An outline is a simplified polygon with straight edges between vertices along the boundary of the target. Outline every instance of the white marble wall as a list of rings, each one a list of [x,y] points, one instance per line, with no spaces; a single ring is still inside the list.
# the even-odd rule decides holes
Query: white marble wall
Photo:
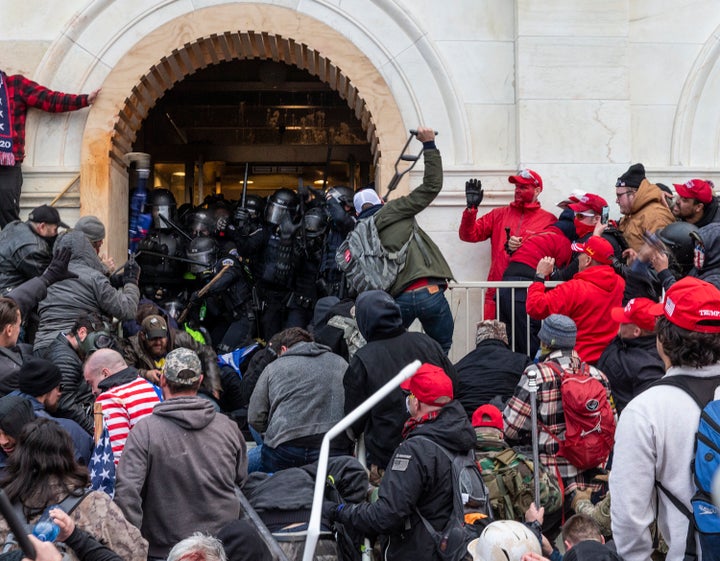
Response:
[[[716,103],[720,89],[719,43],[720,3],[715,0],[436,0],[259,0],[241,3],[254,12],[269,3],[319,19],[351,40],[381,73],[408,128],[421,122],[437,127],[446,169],[445,187],[435,206],[421,217],[421,223],[435,235],[448,256],[458,280],[481,280],[487,269],[487,244],[470,245],[457,240],[456,232],[463,204],[462,188],[467,177],[480,176],[488,192],[483,210],[508,202],[510,193],[506,178],[515,168],[529,166],[541,173],[546,183],[542,203],[549,208],[571,189],[582,188],[602,194],[611,202],[611,214],[617,215],[613,191],[614,180],[633,161],[644,161],[650,178],[667,184],[697,176],[718,179],[720,104]],[[220,0],[110,0],[53,2],[50,15],[43,0],[5,3],[0,24],[0,50],[5,71],[24,73],[57,89],[87,91],[102,84],[104,78],[135,43],[168,20],[223,4]],[[86,112],[61,116],[31,115],[28,126],[28,159],[25,169],[28,206],[53,195],[79,168]],[[412,183],[420,180],[421,170],[412,175]]]

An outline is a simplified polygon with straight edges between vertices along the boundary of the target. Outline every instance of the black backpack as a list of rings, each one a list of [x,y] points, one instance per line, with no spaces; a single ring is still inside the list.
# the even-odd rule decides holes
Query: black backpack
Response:
[[[474,448],[465,453],[454,453],[430,439],[419,435],[412,438],[420,438],[438,447],[448,458],[452,464],[452,471],[451,478],[453,485],[453,512],[447,524],[442,530],[438,531],[420,513],[416,508],[416,512],[428,532],[432,536],[439,557],[444,561],[460,561],[466,558],[468,543],[478,537],[483,529],[493,520],[493,516],[489,499],[489,493],[477,464]],[[483,516],[473,524],[466,523],[465,515],[474,513],[478,514]]]

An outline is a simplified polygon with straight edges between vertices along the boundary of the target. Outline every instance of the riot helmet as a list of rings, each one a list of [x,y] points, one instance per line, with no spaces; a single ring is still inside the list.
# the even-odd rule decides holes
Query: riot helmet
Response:
[[[286,188],[282,188],[275,191],[269,198],[265,210],[265,219],[267,223],[277,226],[281,224],[286,215],[291,219],[295,217],[299,203],[298,195],[292,190]]]
[[[146,203],[146,212],[152,214],[153,228],[158,229],[166,229],[171,227],[164,218],[174,222],[177,207],[175,198],[171,191],[161,188],[150,190]]]
[[[181,314],[184,310],[185,306],[181,300],[177,298],[166,300],[160,301],[160,306],[165,312],[168,316],[176,320]]]
[[[246,197],[246,208],[252,219],[257,219],[262,217],[265,206],[265,202],[263,198],[257,195],[248,194]]]
[[[657,232],[658,237],[670,251],[674,260],[682,273],[687,273],[693,266],[695,243],[694,235],[696,236],[699,229],[693,224],[686,222],[680,221],[678,222],[673,222]]]
[[[215,221],[211,211],[203,209],[197,209],[190,215],[187,228],[188,232],[193,238],[203,236],[210,236],[215,228]]]
[[[339,202],[341,205],[349,207],[352,209],[354,208],[353,202],[354,194],[355,194],[353,190],[346,186],[337,186],[330,188],[327,194]]]
[[[325,212],[322,208],[317,207],[307,210],[304,216],[304,224],[305,234],[307,238],[312,239],[322,237],[326,232],[328,224],[328,218]]]
[[[214,239],[209,237],[197,237],[192,240],[189,245],[187,251],[187,259],[193,262],[190,266],[190,271],[197,274],[205,272],[212,269],[217,259],[218,250],[218,246]]]

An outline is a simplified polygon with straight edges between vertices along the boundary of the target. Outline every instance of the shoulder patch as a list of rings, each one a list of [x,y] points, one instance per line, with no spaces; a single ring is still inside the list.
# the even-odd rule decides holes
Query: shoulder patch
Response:
[[[402,454],[396,454],[394,457],[393,462],[390,469],[393,471],[406,471],[407,468],[412,458],[412,455]]]
[[[234,264],[234,260],[230,258],[226,258],[221,261],[222,266],[231,266]]]

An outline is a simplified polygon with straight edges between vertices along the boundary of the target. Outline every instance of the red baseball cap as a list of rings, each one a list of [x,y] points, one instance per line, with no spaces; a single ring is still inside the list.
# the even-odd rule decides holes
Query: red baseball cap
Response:
[[[614,255],[614,250],[610,242],[599,236],[592,236],[584,243],[580,243],[576,242],[572,244],[572,250],[576,252],[582,252],[589,256],[594,260],[602,264],[609,265],[612,263],[612,258]]]
[[[532,185],[538,187],[542,190],[543,184],[541,176],[535,171],[528,169],[521,169],[514,175],[508,176],[508,181],[513,184]]]
[[[691,331],[703,333],[720,333],[720,291],[714,285],[693,277],[684,277],[671,286],[667,291],[663,302],[653,305],[649,312],[655,315],[664,315],[669,321],[677,326]]]
[[[421,402],[431,405],[444,405],[453,399],[453,389],[452,382],[443,369],[431,364],[425,363],[421,365],[413,376],[403,382],[400,387],[405,390],[409,391]]]
[[[472,415],[472,423],[473,427],[492,427],[500,430],[504,430],[504,425],[502,412],[496,407],[490,404],[485,404],[477,408]]]
[[[656,318],[658,314],[652,313],[650,311],[657,303],[647,298],[641,297],[630,299],[625,307],[616,307],[611,309],[611,318],[616,322],[623,324],[627,324],[631,323],[647,331],[654,331]]]
[[[710,203],[713,197],[714,184],[710,181],[706,181],[701,179],[692,179],[683,184],[673,184],[679,196],[686,198],[690,198],[695,199],[705,204]]]
[[[601,214],[603,207],[607,207],[608,205],[606,200],[599,196],[591,193],[585,193],[576,203],[568,205],[573,211],[577,212],[592,211],[596,214]]]

